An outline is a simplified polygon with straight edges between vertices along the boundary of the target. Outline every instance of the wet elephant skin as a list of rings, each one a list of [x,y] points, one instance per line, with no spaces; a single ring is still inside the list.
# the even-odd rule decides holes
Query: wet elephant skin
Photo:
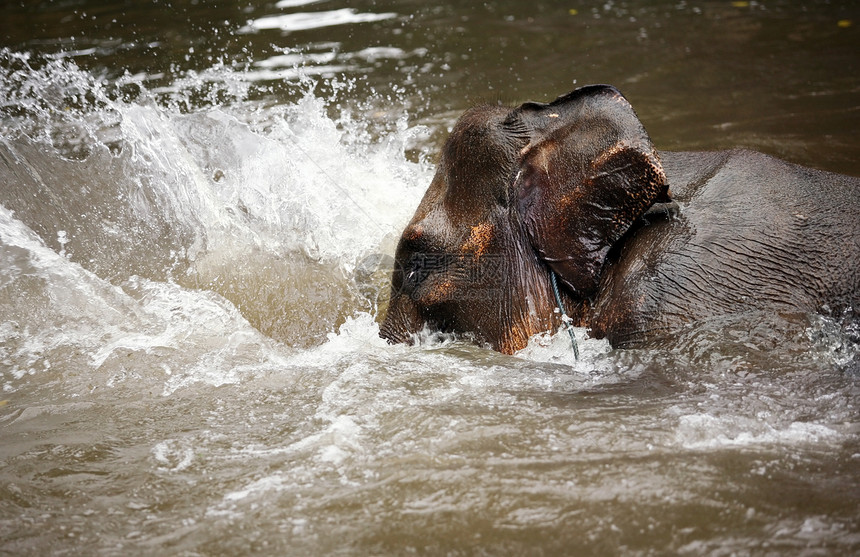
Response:
[[[443,147],[437,172],[396,249],[391,301],[379,334],[393,342],[409,342],[422,328],[459,333],[508,354],[523,348],[533,334],[558,328],[560,321],[549,277],[558,274],[565,311],[595,338],[607,338],[614,347],[636,346],[665,337],[696,321],[752,311],[822,313],[857,320],[860,303],[860,179],[797,166],[760,153],[743,150],[694,153],[657,151],[627,100],[611,85],[584,86],[549,103],[526,103],[518,107],[478,106],[462,115]]]

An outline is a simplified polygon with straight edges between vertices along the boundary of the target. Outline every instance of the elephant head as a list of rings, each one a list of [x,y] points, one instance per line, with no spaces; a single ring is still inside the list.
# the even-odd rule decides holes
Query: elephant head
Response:
[[[610,249],[654,202],[669,200],[665,176],[655,149],[628,101],[612,86],[596,85],[579,88],[548,104],[528,102],[514,109],[498,106],[481,106],[468,110],[457,122],[443,148],[436,173],[415,214],[402,235],[396,251],[390,304],[379,334],[393,342],[408,342],[422,327],[467,334],[501,352],[512,353],[524,347],[532,334],[557,328],[559,321],[549,273],[556,272],[562,283],[566,310],[583,325],[585,301],[597,291],[602,268]]]

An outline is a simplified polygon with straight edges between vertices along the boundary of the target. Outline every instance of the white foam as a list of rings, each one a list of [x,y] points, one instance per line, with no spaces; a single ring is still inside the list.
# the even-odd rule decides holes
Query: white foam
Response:
[[[516,356],[532,361],[566,365],[574,367],[587,365],[597,357],[610,351],[611,347],[606,339],[595,339],[588,337],[586,328],[573,327],[580,358],[577,362],[570,335],[566,330],[560,330],[553,334],[547,332],[534,335],[530,338],[527,346],[516,353]]]
[[[41,290],[33,291],[7,302],[5,319],[21,313],[19,322],[6,324],[0,331],[6,341],[15,341],[4,349],[4,355],[12,365],[6,370],[7,378],[19,380],[28,375],[58,371],[51,364],[51,353],[65,354],[71,346],[74,354],[83,353],[83,361],[72,365],[76,376],[82,373],[73,365],[88,364],[90,382],[101,376],[106,385],[113,385],[131,377],[140,377],[151,368],[144,363],[139,371],[133,371],[133,362],[126,358],[130,354],[155,361],[164,353],[172,353],[170,373],[156,378],[164,381],[165,395],[182,386],[201,381],[214,385],[236,382],[247,373],[255,373],[283,365],[278,346],[253,328],[234,306],[213,292],[188,290],[172,283],[133,277],[120,288],[103,280],[47,247],[6,209],[0,205],[0,246],[19,248],[22,252],[13,274],[2,273],[13,289],[16,281],[35,278]],[[36,313],[28,308],[28,303],[43,298],[47,301]],[[122,365],[105,365],[114,360]]]
[[[352,8],[344,8],[336,10],[315,12],[304,12],[267,16],[249,21],[247,25],[240,28],[238,33],[250,33],[262,30],[280,30],[284,32],[293,32],[342,25],[380,21],[397,17],[397,13],[360,13]]]
[[[332,50],[327,52],[313,53],[301,53],[297,52],[287,53],[271,56],[265,59],[254,62],[255,67],[268,68],[297,67],[309,64],[327,64],[335,60],[337,56],[336,51]]]
[[[420,48],[408,52],[396,47],[370,47],[354,52],[339,52],[340,43],[318,45],[324,51],[296,52],[290,51],[253,62],[253,67],[243,72],[242,79],[253,82],[276,81],[299,82],[313,76],[323,76],[327,78],[334,78],[345,73],[355,73],[367,68],[367,64],[376,64],[386,60],[404,60],[414,56],[423,57],[427,53],[426,49]]]
[[[320,2],[322,0],[279,0],[275,5],[276,8],[282,9],[303,6]]]
[[[674,440],[683,447],[693,449],[714,449],[724,447],[739,447],[759,445],[782,444],[790,445],[803,444],[837,443],[844,437],[841,433],[825,425],[820,424],[794,421],[786,425],[773,425],[762,419],[754,419],[744,416],[723,416],[719,417],[707,414],[688,414],[679,416]]]
[[[123,286],[133,294],[139,305],[138,314],[144,318],[144,328],[135,333],[125,332],[93,353],[93,366],[99,367],[114,354],[130,351],[156,355],[161,348],[172,352],[170,372],[165,379],[163,395],[168,395],[183,387],[199,382],[215,386],[237,383],[244,377],[282,368],[286,364],[281,347],[255,330],[232,304],[213,292],[186,289],[171,283],[163,283],[134,278]],[[190,357],[182,356],[190,351]]]
[[[177,440],[167,440],[157,443],[151,450],[153,456],[160,465],[161,470],[176,472],[187,469],[192,463],[194,459],[194,453],[193,448]]]
[[[402,49],[394,47],[369,47],[356,52],[352,56],[363,59],[372,63],[382,59],[404,59],[409,56],[407,52]]]

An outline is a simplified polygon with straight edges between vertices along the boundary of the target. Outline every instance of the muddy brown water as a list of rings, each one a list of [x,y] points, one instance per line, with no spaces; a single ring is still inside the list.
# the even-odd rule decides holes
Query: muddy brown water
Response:
[[[860,551],[859,332],[815,315],[744,315],[691,326],[673,349],[612,350],[602,341],[584,338],[577,363],[564,335],[538,338],[517,357],[503,356],[460,340],[427,336],[415,347],[389,346],[377,337],[393,245],[429,182],[440,143],[462,110],[478,102],[546,101],[586,83],[612,83],[627,95],[660,150],[700,150],[745,146],[825,170],[860,175],[860,34],[860,9],[851,2],[488,2],[484,3],[366,2],[100,2],[6,2],[0,22],[0,504],[0,552],[17,555],[639,555],[850,555]]]

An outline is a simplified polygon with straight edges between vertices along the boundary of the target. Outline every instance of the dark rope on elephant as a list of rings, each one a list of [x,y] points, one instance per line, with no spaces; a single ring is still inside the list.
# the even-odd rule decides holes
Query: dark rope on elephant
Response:
[[[579,360],[579,353],[578,346],[572,324],[571,323],[571,318],[566,313],[561,298],[557,283],[556,273],[550,269],[551,283],[557,304],[562,317],[562,320],[566,327],[571,339],[571,344],[574,352],[575,360]]]

